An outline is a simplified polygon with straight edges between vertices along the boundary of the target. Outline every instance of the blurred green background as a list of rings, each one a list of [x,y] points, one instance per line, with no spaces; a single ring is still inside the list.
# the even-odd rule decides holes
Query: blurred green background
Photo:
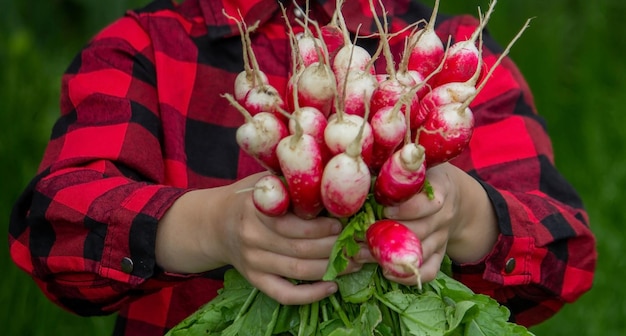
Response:
[[[626,90],[626,29],[623,21],[626,16],[626,0],[500,0],[489,26],[492,33],[501,44],[507,44],[527,17],[535,17],[530,28],[514,48],[511,55],[525,75],[534,93],[539,112],[546,118],[553,139],[557,166],[579,191],[585,201],[598,242],[599,262],[593,289],[574,304],[568,305],[552,319],[531,329],[538,335],[622,335],[626,330],[626,259],[621,257],[625,219],[623,208],[626,179],[626,112],[624,101]],[[35,172],[57,112],[60,77],[74,55],[94,33],[119,16],[128,8],[145,5],[149,0],[0,0],[0,222],[3,232],[7,231],[10,208],[20,192]],[[110,335],[114,317],[80,318],[66,312],[48,302],[28,276],[16,268],[9,258],[6,238],[0,250],[0,302],[3,311],[0,315],[0,325],[5,335]],[[442,11],[451,13],[476,12],[477,5],[487,8],[487,1],[469,0],[442,0]]]

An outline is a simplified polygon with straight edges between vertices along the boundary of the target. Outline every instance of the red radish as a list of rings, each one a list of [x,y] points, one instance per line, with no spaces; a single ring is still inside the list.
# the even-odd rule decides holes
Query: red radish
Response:
[[[401,80],[397,77],[394,62],[389,43],[389,35],[387,30],[379,20],[372,0],[369,0],[371,10],[380,35],[380,42],[382,46],[382,50],[386,63],[387,78],[379,83],[378,87],[373,91],[370,103],[370,110],[373,115],[380,109],[387,106],[394,106],[409,89],[417,84],[414,77],[409,75],[403,76]],[[411,101],[410,106],[411,109],[417,109],[419,102],[416,95]],[[383,16],[384,26],[387,27],[386,16]],[[382,8],[384,14],[386,9]]]
[[[258,22],[254,25],[249,27],[245,25],[242,17],[240,20],[228,15],[223,9],[223,14],[231,20],[235,21],[239,30],[242,44],[244,70],[237,75],[235,79],[234,90],[234,97],[239,102],[243,102],[245,97],[251,89],[259,85],[268,84],[269,80],[264,72],[260,71],[252,50],[249,34],[258,27]]]
[[[281,173],[281,168],[276,153],[276,148],[280,140],[288,135],[288,131],[286,126],[274,113],[262,112],[258,113],[253,116],[242,106],[236,100],[232,95],[228,94],[223,95],[244,117],[246,122],[239,127],[236,132],[236,140],[240,148],[245,152],[254,158],[265,168],[274,173]]]
[[[358,70],[366,70],[375,75],[375,70],[373,66],[371,66],[372,57],[367,50],[362,47],[357,45],[350,40],[349,33],[342,15],[338,15],[338,21],[344,37],[342,47],[337,50],[331,67],[339,84],[344,83],[346,77],[350,72]]]
[[[343,5],[343,0],[337,0],[336,3],[336,7],[331,19],[328,23],[320,28],[320,36],[327,48],[329,55],[329,60],[332,62],[337,51],[343,46],[344,42],[344,35],[339,25],[338,21],[338,17],[341,12],[341,8]]]
[[[314,37],[308,26],[309,22],[313,25],[319,33],[320,29],[316,22],[310,22],[307,16],[304,22],[300,22],[304,29],[304,33],[299,37],[293,35],[291,26],[287,20],[286,23],[290,32],[291,40],[293,64],[292,69],[293,73],[288,82],[288,98],[293,98],[299,102],[288,101],[290,107],[303,106],[315,107],[319,110],[327,117],[330,113],[337,92],[335,76],[328,62],[327,52],[326,47],[321,39]]]
[[[250,89],[243,101],[242,104],[252,115],[262,112],[269,112],[274,113],[279,117],[278,108],[285,108],[285,104],[276,88],[269,84],[260,84]]]
[[[320,50],[320,46],[322,45],[323,41],[315,37],[306,34],[301,36],[297,40],[297,49],[299,53],[302,60],[302,65],[305,67],[321,61],[322,63],[326,57]],[[322,56],[323,58],[319,57]]]
[[[384,272],[400,278],[406,278],[415,275],[417,278],[417,284],[420,291],[421,289],[421,280],[419,269],[423,261],[423,253],[420,239],[406,226],[396,221],[387,219],[377,221],[370,225],[366,232],[366,240],[371,254],[382,268]]]
[[[424,149],[421,145],[412,143],[407,143],[399,150],[394,153],[382,166],[374,184],[374,196],[377,202],[385,206],[392,206],[404,202],[422,190],[426,179],[426,175],[425,154]]]
[[[460,154],[467,146],[473,133],[474,123],[474,119],[472,111],[468,107],[469,103],[452,103],[437,107],[431,111],[425,122],[417,129],[417,142],[425,148],[426,154],[426,163],[428,168],[450,160]]]
[[[288,129],[291,134],[295,134],[298,123],[302,129],[303,132],[313,137],[318,144],[320,149],[323,164],[325,164],[331,157],[330,151],[326,145],[324,138],[324,132],[328,122],[324,114],[314,107],[299,107],[294,110],[291,118],[289,120]]]
[[[337,95],[336,80],[333,72],[329,66],[322,62],[316,62],[304,68],[298,76],[297,84],[298,86],[298,101],[301,106],[309,106],[317,108],[327,117],[330,113],[334,99]]]
[[[352,114],[364,117],[366,108],[369,109],[370,100],[379,83],[378,76],[373,73],[374,63],[382,49],[381,44],[375,53],[370,59],[363,70],[355,69],[350,71],[340,79],[339,77],[337,86],[338,92],[335,108],[336,112],[342,112],[346,114]],[[351,54],[348,63],[352,63],[353,54]],[[352,52],[356,51],[353,47]]]
[[[368,104],[371,99],[373,92],[377,89],[378,83],[375,76],[368,71],[355,70],[350,72],[349,72],[345,79],[345,83],[339,83],[338,88],[338,96],[341,101],[340,108],[344,113],[357,115],[363,117],[365,114],[366,104]]]
[[[476,85],[482,74],[482,62],[480,62],[473,76],[468,81],[462,82],[453,82],[444,84],[436,87],[422,98],[420,102],[417,114],[415,116],[414,124],[419,125],[422,121],[426,119],[427,115],[438,106],[454,103],[462,103],[472,99],[480,92],[497,67],[508,54],[512,47],[521,36],[529,24],[530,20],[528,20],[512,40],[508,44],[485,75],[479,85]],[[479,54],[482,55],[482,48],[479,48]],[[479,46],[482,46],[482,39],[481,37]]]
[[[476,72],[479,65],[482,60],[478,49],[476,45],[476,41],[481,34],[489,20],[491,14],[495,7],[497,0],[492,0],[489,8],[484,17],[481,16],[481,21],[470,38],[466,40],[456,42],[448,49],[448,55],[443,68],[433,79],[433,87],[452,82],[464,82],[470,79]]]
[[[497,65],[508,53],[513,44],[517,41],[522,34],[529,25],[530,20],[527,20],[524,25],[501,54],[496,63],[489,71],[483,80],[472,95],[463,102],[454,102],[442,105],[436,106],[429,111],[425,121],[417,130],[417,134],[416,141],[424,147],[426,152],[426,165],[429,167],[448,161],[460,154],[465,148],[469,142],[473,132],[474,124],[474,119],[473,114],[469,107],[474,98],[478,95],[495,69]]]
[[[482,73],[482,60],[478,65],[474,74],[471,78],[464,82],[451,82],[440,85],[427,92],[424,96],[420,97],[419,107],[413,116],[412,124],[416,127],[423,123],[426,119],[429,113],[438,106],[453,103],[463,103],[475,95],[477,90],[477,83]],[[482,57],[482,36],[480,36],[479,51],[479,57]],[[496,63],[497,66],[507,51],[505,51]],[[490,77],[490,72],[486,77]]]
[[[258,180],[253,189],[252,198],[255,207],[262,213],[268,216],[282,216],[289,210],[290,200],[288,191],[283,181],[278,175],[265,175]]]
[[[290,135],[296,133],[297,123],[303,130],[303,132],[310,135],[320,144],[324,143],[324,131],[326,128],[328,121],[324,115],[316,108],[307,106],[303,107],[299,107],[291,113],[292,117],[289,121],[288,127]]]
[[[276,88],[269,84],[267,76],[260,70],[257,60],[253,51],[249,33],[258,26],[258,22],[253,26],[248,28],[244,27],[243,19],[240,21],[227,15],[224,10],[224,15],[237,22],[237,24],[241,33],[244,53],[244,72],[237,75],[235,82],[235,99],[242,104],[249,113],[253,115],[260,112],[269,112],[279,114],[277,108],[284,108],[284,103]]]
[[[371,56],[367,50],[357,45],[351,44],[344,44],[344,46],[339,49],[335,56],[332,69],[339,83],[342,82],[345,77],[349,72],[357,70],[366,70],[371,59]],[[374,68],[370,66],[370,72],[374,75]]]
[[[378,172],[382,165],[387,159],[401,143],[407,131],[407,122],[403,113],[400,113],[401,104],[398,103],[394,106],[387,106],[380,109],[374,114],[370,121],[371,126],[374,139],[373,146],[372,161],[371,159],[370,167],[373,172]]]
[[[329,149],[332,155],[337,155],[346,151],[347,147],[354,141],[360,131],[362,125],[364,125],[361,139],[361,154],[368,166],[371,161],[372,157],[373,136],[371,126],[367,123],[363,124],[364,118],[357,115],[350,115],[339,112],[330,116],[328,123],[324,132],[324,136],[325,142]]]
[[[331,156],[328,148],[325,143],[324,134],[326,127],[328,123],[327,116],[318,109],[319,108],[308,106],[300,107],[298,96],[299,91],[298,86],[299,81],[294,80],[291,89],[290,88],[292,99],[293,111],[289,117],[288,128],[290,134],[295,134],[300,127],[303,133],[310,135],[314,138],[319,145],[322,156],[322,162],[325,164]],[[285,116],[289,114],[288,112],[284,111]]]
[[[410,49],[408,52],[408,69],[416,71],[424,78],[433,72],[441,61],[444,54],[444,44],[435,31],[435,23],[438,11],[440,1],[436,0],[431,16],[426,26],[410,36]]]
[[[338,154],[331,158],[324,168],[322,179],[321,191],[322,201],[327,211],[334,216],[341,218],[346,218],[355,214],[363,205],[369,192],[371,183],[371,175],[368,167],[361,155],[361,140],[367,121],[363,118],[360,131],[343,153]]]
[[[237,101],[243,102],[246,96],[251,89],[259,85],[258,79],[261,85],[270,83],[265,73],[259,72],[257,76],[253,76],[249,75],[247,71],[244,70],[237,75],[235,79],[234,90],[234,96]]]
[[[282,139],[277,146],[276,151],[282,172],[286,180],[294,214],[304,219],[311,219],[316,217],[323,209],[323,205],[321,199],[321,181],[323,169],[322,154],[319,146],[316,140],[308,134],[304,134],[301,127],[297,125],[295,134],[290,135]]]

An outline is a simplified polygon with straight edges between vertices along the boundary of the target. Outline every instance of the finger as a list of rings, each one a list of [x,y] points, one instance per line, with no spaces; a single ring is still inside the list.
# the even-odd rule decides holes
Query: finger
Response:
[[[384,210],[385,217],[397,220],[409,220],[423,218],[437,213],[443,206],[444,202],[443,193],[435,190],[435,197],[431,200],[424,191],[415,195],[406,201],[395,206],[386,207]]]
[[[336,235],[318,239],[286,239],[277,235],[271,239],[259,243],[259,248],[271,253],[299,259],[328,259],[337,238]]]
[[[361,243],[361,247],[357,254],[353,257],[353,260],[358,263],[362,264],[371,263],[375,263],[376,261],[369,249],[366,245],[362,244]]]
[[[336,283],[332,282],[326,282],[322,281],[302,284],[295,284],[279,276],[269,274],[265,274],[257,277],[253,285],[260,290],[283,305],[303,305],[319,301],[335,293],[338,288]]]
[[[274,231],[284,237],[291,238],[304,238],[313,239],[339,235],[342,229],[341,223],[336,219],[325,217],[319,217],[314,219],[306,220],[299,218],[291,213],[271,220],[265,220],[266,225],[270,226]]]
[[[426,259],[423,264],[419,269],[422,280],[425,283],[434,280],[437,276],[441,268],[441,264],[444,257],[443,253],[436,252],[429,257],[431,258]]]
[[[328,263],[328,259],[300,259],[264,251],[258,251],[247,257],[247,263],[249,267],[262,273],[269,273],[278,275],[286,278],[293,279],[311,281],[320,280],[326,272]]]

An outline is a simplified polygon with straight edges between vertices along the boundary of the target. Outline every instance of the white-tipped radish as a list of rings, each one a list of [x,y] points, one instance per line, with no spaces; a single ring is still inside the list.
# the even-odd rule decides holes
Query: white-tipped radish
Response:
[[[426,178],[425,151],[421,145],[417,145],[413,143],[408,143],[403,146],[385,161],[380,170],[375,181],[373,191],[375,200],[382,205],[387,206],[392,206],[404,202],[418,193],[423,189]]]
[[[288,131],[286,126],[274,113],[262,112],[258,113],[253,116],[242,106],[236,100],[232,95],[228,94],[223,95],[244,117],[246,122],[239,126],[236,132],[236,141],[241,149],[255,159],[265,168],[274,173],[280,173],[281,171],[276,152],[276,148],[280,140],[288,135]]]
[[[321,111],[324,115],[329,116],[335,97],[337,94],[336,80],[333,72],[327,64],[322,62],[316,62],[305,67],[299,75],[297,84],[298,88],[298,104],[301,106],[309,106],[314,107]]]
[[[365,119],[357,115],[351,115],[347,114],[335,113],[329,119],[324,134],[325,143],[330,151],[331,155],[336,155],[345,152],[348,147],[356,138]],[[361,142],[361,153],[366,163],[370,164],[372,156],[373,136],[371,127],[369,123],[365,123],[362,133]]]
[[[446,104],[448,105],[439,106],[432,110],[426,120],[417,130],[417,142],[425,148],[426,154],[426,163],[428,168],[450,160],[459,155],[467,146],[473,133],[474,127],[474,116],[467,104],[458,103]]]
[[[382,268],[385,273],[401,278],[406,278],[416,275],[418,288],[421,291],[421,280],[419,269],[423,261],[423,253],[420,239],[405,225],[393,220],[387,219],[377,221],[370,225],[366,232],[366,239],[369,250],[374,258]]]
[[[286,187],[282,179],[276,175],[265,175],[258,180],[253,189],[252,195],[252,199],[255,206],[260,212],[268,216],[282,216],[288,211],[290,204],[290,198]]]
[[[439,7],[439,0],[436,0],[431,17],[425,27],[413,33],[410,37],[408,56],[408,69],[415,71],[425,77],[433,72],[441,61],[445,51],[444,45],[442,41],[435,31],[435,23]]]
[[[357,115],[363,117],[365,114],[366,104],[369,104],[373,93],[378,86],[378,82],[375,76],[368,71],[355,70],[348,73],[345,84],[341,83],[338,86],[338,97],[343,100],[341,106],[343,113]]]
[[[247,26],[243,20],[243,18],[238,19],[230,15],[223,9],[223,14],[228,18],[236,22],[241,37],[244,66],[244,70],[242,71],[236,76],[234,86],[234,98],[239,102],[245,105],[244,102],[245,98],[252,89],[259,86],[268,84],[269,82],[267,75],[259,68],[255,55],[252,49],[250,34],[252,32],[258,28],[259,21],[251,26]],[[257,113],[253,109],[252,114]]]
[[[473,133],[474,123],[474,116],[469,106],[473,100],[485,86],[489,78],[499,63],[508,53],[511,47],[523,33],[529,25],[530,20],[527,20],[521,29],[508,45],[501,55],[471,96],[461,102],[454,102],[441,105],[433,105],[427,113],[426,119],[422,125],[418,128],[417,133],[416,141],[424,147],[426,151],[426,163],[428,167],[448,161],[460,154],[468,144]]]
[[[323,205],[321,199],[321,181],[323,169],[322,154],[319,144],[312,136],[303,133],[301,127],[297,126],[296,133],[283,138],[279,143],[276,150],[277,155],[283,175],[286,180],[294,214],[305,219],[311,219],[316,217],[323,209]]]
[[[327,211],[334,216],[341,218],[346,218],[355,214],[364,204],[370,189],[371,181],[371,176],[369,168],[361,155],[361,138],[367,122],[364,118],[359,132],[344,152],[338,154],[331,158],[324,168],[322,179],[321,190],[322,201]]]
[[[370,110],[373,115],[380,109],[384,107],[394,106],[410,88],[418,84],[415,80],[414,76],[404,72],[402,77],[398,78],[396,71],[395,66],[388,39],[390,38],[387,29],[387,23],[386,16],[383,16],[384,22],[384,27],[377,15],[374,15],[374,20],[379,30],[381,48],[386,62],[386,71],[387,78],[381,81],[372,94],[370,102]],[[419,102],[417,95],[411,98],[410,105],[410,109],[417,109]],[[369,0],[370,8],[373,13],[377,13],[372,0]],[[382,8],[383,13],[386,11]]]
[[[394,106],[387,106],[380,109],[372,116],[370,122],[374,139],[372,158],[370,167],[373,172],[378,172],[383,164],[401,143],[407,131],[407,122],[404,114],[400,112],[401,103]]]
[[[482,61],[481,54],[478,49],[477,44],[478,38],[482,33],[489,20],[490,16],[494,10],[497,0],[491,0],[491,3],[483,18],[481,14],[480,24],[478,25],[470,38],[466,40],[456,42],[450,46],[447,57],[445,61],[443,69],[432,79],[433,87],[439,86],[451,82],[464,82],[469,80],[476,72],[479,65]]]

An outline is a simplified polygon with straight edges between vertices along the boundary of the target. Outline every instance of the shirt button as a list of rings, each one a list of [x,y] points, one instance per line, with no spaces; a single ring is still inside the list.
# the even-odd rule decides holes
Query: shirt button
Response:
[[[293,12],[294,12],[295,17],[299,19],[303,19],[304,17],[304,12],[299,8],[295,8]]]
[[[511,258],[506,261],[505,267],[504,269],[505,273],[510,274],[514,271],[516,264],[516,260],[515,258]]]
[[[121,268],[123,272],[128,274],[132,273],[134,264],[133,263],[132,259],[128,258],[129,257],[124,257],[121,262]]]

